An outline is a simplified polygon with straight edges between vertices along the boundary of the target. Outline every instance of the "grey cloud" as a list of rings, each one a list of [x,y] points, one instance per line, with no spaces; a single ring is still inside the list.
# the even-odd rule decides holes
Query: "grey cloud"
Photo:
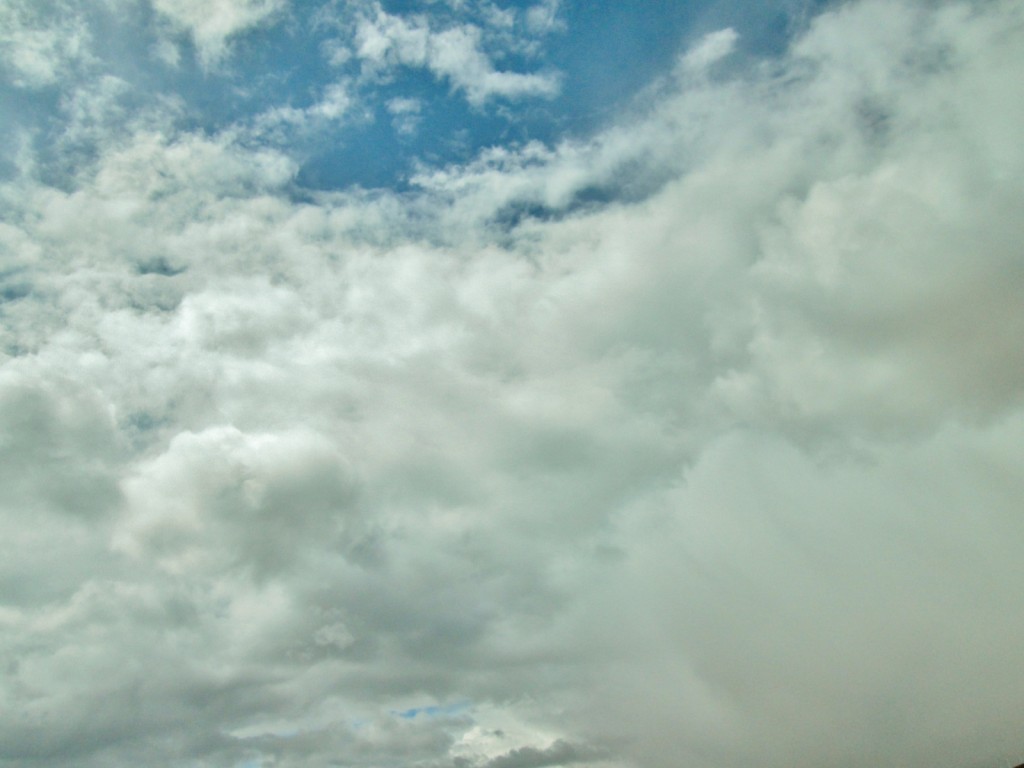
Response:
[[[36,372],[19,370],[9,365],[0,378],[0,423],[4,436],[0,451],[0,480],[4,488],[4,506],[10,513],[31,514],[46,510],[89,519],[109,515],[118,506],[119,494],[115,477],[120,452],[109,407],[97,394],[70,382],[48,380]]]
[[[236,567],[241,562],[252,566],[260,576],[294,564],[296,558],[313,544],[328,545],[343,534],[356,491],[343,460],[328,442],[314,434],[246,435],[232,429],[211,429],[197,435],[183,433],[173,439],[166,453],[140,469],[137,476],[125,482],[130,519],[117,544],[136,556],[145,556],[175,572]]]
[[[631,552],[629,566],[598,586],[613,593],[595,596],[593,636],[619,644],[589,711],[609,731],[638,738],[635,752],[644,764],[669,765],[681,758],[716,765],[740,765],[755,755],[764,765],[787,765],[797,753],[815,762],[886,758],[924,764],[931,760],[995,765],[1018,749],[1017,739],[999,725],[1019,683],[1010,660],[1017,619],[996,619],[1018,602],[1015,591],[999,586],[1019,574],[1013,550],[1021,532],[1011,510],[1021,477],[1001,474],[1001,448],[1018,438],[1019,416],[991,431],[951,428],[921,444],[892,446],[858,459],[822,459],[756,434],[738,433],[709,448],[675,490],[627,523],[649,543]],[[634,609],[621,614],[629,595]]]
[[[590,141],[492,151],[467,166],[425,172],[415,196],[332,193],[291,200],[295,164],[280,151],[248,149],[239,134],[191,135],[169,121],[119,127],[116,108],[90,124],[97,155],[61,190],[27,174],[3,184],[5,275],[29,291],[1,304],[2,662],[1,757],[6,764],[132,765],[156,762],[474,766],[827,764],[994,765],[1021,752],[1019,657],[1021,365],[1017,251],[1020,240],[1020,10],[1013,4],[858,2],[824,13],[785,58],[727,81],[668,74],[643,109]],[[611,184],[626,165],[651,182],[639,193],[572,207],[581,190]],[[494,224],[511,203],[559,207],[561,215]]]

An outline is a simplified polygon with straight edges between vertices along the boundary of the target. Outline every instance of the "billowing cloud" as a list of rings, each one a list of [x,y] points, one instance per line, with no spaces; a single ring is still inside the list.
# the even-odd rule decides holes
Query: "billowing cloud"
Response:
[[[83,155],[57,185],[31,154],[0,183],[0,564],[0,764],[107,766],[158,764],[492,768],[882,764],[996,767],[1020,758],[1021,520],[1024,368],[1020,276],[1024,23],[1018,4],[859,0],[823,12],[773,60],[717,67],[744,39],[728,30],[701,38],[615,122],[589,138],[506,143],[465,162],[427,163],[403,191],[303,188],[298,154],[240,119],[216,129],[195,127],[185,106],[130,110],[132,83],[109,75],[63,101],[64,141]],[[511,95],[471,28],[381,12],[367,16],[352,51],[366,66],[426,68],[478,102]],[[288,125],[341,116],[356,94],[309,87],[310,107],[278,115]],[[271,5],[253,4],[221,38],[271,18]],[[392,117],[417,116],[421,102],[389,94]]]

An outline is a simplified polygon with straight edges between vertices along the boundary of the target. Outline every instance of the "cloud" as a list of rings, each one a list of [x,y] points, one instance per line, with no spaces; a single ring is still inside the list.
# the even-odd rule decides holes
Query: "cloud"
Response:
[[[275,106],[258,115],[252,120],[251,125],[238,130],[252,143],[258,144],[271,143],[281,146],[301,135],[324,131],[329,127],[336,127],[347,117],[355,102],[347,82],[339,82],[328,85],[320,99],[305,107]]]
[[[285,8],[284,0],[214,0],[210,2],[203,0],[153,0],[154,8],[177,27],[187,31],[195,44],[200,61],[204,67],[215,66],[226,56],[230,38],[265,23]]]
[[[738,35],[731,27],[706,35],[702,40],[685,54],[681,63],[684,69],[690,72],[699,72],[705,70],[711,65],[729,55],[735,49]]]
[[[1018,292],[1021,184],[1021,12],[1015,3],[862,2],[829,9],[780,58],[717,78],[667,72],[616,123],[590,138],[494,147],[465,164],[423,168],[412,190],[312,192],[299,187],[296,159],[237,127],[202,131],[163,112],[139,122],[120,78],[63,102],[92,158],[53,186],[30,164],[1,183],[0,357],[1,695],[0,762],[119,766],[162,763],[391,766],[702,765],[936,764],[995,765],[1020,755],[1019,608],[1024,367]],[[397,66],[426,67],[481,103],[505,93],[480,31],[381,13],[367,15],[355,54],[382,77]],[[683,57],[707,65],[742,41],[718,32]],[[234,30],[272,18],[263,4],[238,13]],[[411,103],[391,100],[394,116],[416,114]]]
[[[419,99],[395,98],[388,102],[387,109],[392,116],[392,123],[397,133],[404,136],[413,136],[417,132],[421,118],[422,103]]]
[[[494,758],[485,763],[485,768],[544,768],[548,766],[559,766],[570,765],[588,761],[592,758],[600,756],[589,750],[581,750],[562,740],[557,740],[548,747],[543,749],[531,747],[523,747],[515,749],[506,754]]]
[[[0,7],[0,65],[10,73],[7,77],[15,86],[23,88],[39,88],[54,85],[72,69],[90,61],[92,38],[82,13],[70,3],[58,3],[59,12],[53,14],[26,0],[6,0]]]
[[[376,4],[359,20],[355,35],[356,54],[370,72],[386,72],[391,68],[402,66],[428,69],[435,77],[448,81],[453,89],[462,90],[471,104],[479,107],[495,97],[514,99],[529,97],[551,98],[559,92],[558,77],[550,73],[522,73],[496,70],[491,58],[483,51],[483,30],[472,23],[457,24],[435,30],[426,16],[404,17],[387,13]]]
[[[545,0],[528,8],[526,12],[526,24],[528,29],[535,33],[544,33],[564,28],[559,18],[560,0]]]
[[[997,427],[982,430],[950,427],[919,443],[891,445],[856,459],[825,459],[763,434],[738,431],[709,446],[676,487],[625,524],[645,530],[625,569],[598,583],[595,597],[593,637],[609,639],[615,660],[603,672],[590,714],[602,728],[637,741],[634,755],[646,765],[670,765],[679,758],[735,766],[756,756],[764,765],[786,765],[795,753],[820,763],[850,759],[896,759],[920,766],[941,758],[962,765],[996,764],[1019,750],[1019,742],[1000,726],[1018,681],[1006,681],[1017,620],[994,621],[1016,598],[999,584],[1017,570],[1008,541],[1020,535],[1011,509],[1020,478],[1002,473],[1009,456],[1002,451],[1018,438],[1019,414]]]

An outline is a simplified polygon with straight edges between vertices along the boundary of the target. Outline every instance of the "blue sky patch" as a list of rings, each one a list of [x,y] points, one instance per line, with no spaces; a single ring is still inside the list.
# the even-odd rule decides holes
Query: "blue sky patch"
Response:
[[[739,31],[741,51],[760,56],[780,51],[808,14],[811,4],[780,0],[762,4],[657,0],[639,3],[598,0],[591,2],[361,2],[302,2],[279,7],[234,28],[225,21],[219,38],[202,17],[134,1],[117,10],[101,4],[86,7],[68,21],[81,37],[105,41],[81,67],[70,51],[69,60],[13,80],[23,87],[3,86],[0,119],[6,134],[30,141],[38,154],[42,175],[56,183],[75,174],[95,157],[97,136],[140,128],[158,113],[172,116],[180,130],[236,135],[242,142],[284,150],[299,163],[298,184],[311,189],[403,188],[418,167],[467,162],[484,148],[584,137],[622,116],[638,92],[664,72],[691,42],[715,28],[732,27]],[[15,172],[17,141],[4,147],[0,172]],[[45,29],[45,13],[27,14],[27,27]]]

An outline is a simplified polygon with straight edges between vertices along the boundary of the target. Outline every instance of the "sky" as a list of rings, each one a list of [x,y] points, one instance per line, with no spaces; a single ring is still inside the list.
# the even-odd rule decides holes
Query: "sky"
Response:
[[[1017,0],[524,0],[0,0],[0,487],[0,766],[243,768],[701,768],[1006,767],[1024,762],[1024,557],[1024,142],[1024,6]]]

